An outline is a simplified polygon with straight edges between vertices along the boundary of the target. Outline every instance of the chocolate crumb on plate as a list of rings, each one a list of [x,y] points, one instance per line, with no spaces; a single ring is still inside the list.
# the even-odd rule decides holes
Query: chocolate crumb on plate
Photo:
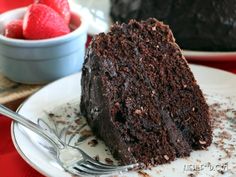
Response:
[[[138,175],[141,177],[152,177],[150,175],[143,171],[138,171]]]
[[[217,172],[223,175],[224,174],[226,173],[222,170],[217,170]]]
[[[85,129],[80,132],[81,136],[89,137],[93,135],[93,132],[91,130]]]
[[[113,165],[114,161],[109,158],[105,158],[105,162],[110,165]]]
[[[89,145],[92,147],[95,147],[98,143],[99,142],[95,139],[93,139],[89,141],[88,144]]]
[[[196,177],[196,175],[192,173],[188,174],[188,177]]]
[[[100,155],[96,155],[94,158],[95,160],[99,162],[100,157],[98,156]]]
[[[56,115],[53,113],[48,113],[49,118],[50,117],[54,117]]]

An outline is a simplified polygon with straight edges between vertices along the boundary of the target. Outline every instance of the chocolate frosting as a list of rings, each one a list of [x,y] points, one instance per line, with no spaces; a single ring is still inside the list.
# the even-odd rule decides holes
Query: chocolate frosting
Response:
[[[204,2],[201,0],[164,0],[166,1],[158,0],[111,0],[111,16],[114,21],[127,22],[131,19],[145,20],[150,17],[154,17],[164,22],[170,26],[173,32],[177,42],[182,49],[209,51],[231,51],[236,50],[236,5],[235,0],[205,0]]]

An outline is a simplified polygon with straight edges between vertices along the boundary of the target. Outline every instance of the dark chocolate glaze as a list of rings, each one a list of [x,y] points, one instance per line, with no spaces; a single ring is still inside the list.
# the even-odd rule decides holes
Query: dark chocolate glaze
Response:
[[[180,47],[184,49],[210,51],[232,51],[236,50],[236,10],[235,12],[236,6],[235,0],[204,0],[206,1],[198,0],[164,0],[166,1],[158,0],[151,0],[147,1],[143,0],[111,0],[111,16],[114,21],[127,22],[131,19],[145,20],[150,17],[154,17],[164,22],[170,26]]]
[[[108,93],[104,89],[104,83],[103,79],[104,69],[103,71],[101,60],[99,60],[97,55],[93,52],[90,45],[87,51],[87,57],[86,57],[82,72],[82,82],[81,80],[82,89],[81,106],[80,104],[82,114],[85,115],[89,125],[90,125],[94,132],[98,137],[103,139],[107,146],[112,148],[110,149],[116,158],[121,159],[126,164],[130,163],[134,163],[136,162],[132,154],[127,153],[129,148],[122,138],[120,133],[115,126],[112,120],[111,109],[111,104],[108,98]]]
[[[88,49],[82,71],[82,87],[81,110],[82,114],[87,118],[89,124],[97,136],[103,139],[110,149],[114,156],[120,159],[123,164],[135,163],[136,162],[142,163],[147,167],[170,162],[179,157],[189,156],[192,150],[204,149],[210,145],[212,140],[212,134],[209,117],[208,108],[202,93],[197,84],[179,47],[175,42],[173,35],[168,26],[154,19],[149,19],[146,21],[138,22],[133,20],[126,24],[115,24],[108,34],[99,34],[92,41]]]

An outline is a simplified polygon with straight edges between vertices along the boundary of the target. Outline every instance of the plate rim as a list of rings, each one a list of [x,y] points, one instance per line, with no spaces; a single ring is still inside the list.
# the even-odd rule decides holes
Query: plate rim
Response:
[[[29,159],[21,149],[19,144],[18,146],[17,140],[15,135],[14,130],[14,129],[20,124],[12,120],[11,127],[11,137],[14,145],[18,153],[24,160],[26,162],[33,168],[40,173],[45,176],[51,176],[45,171],[41,170],[39,166]],[[46,89],[57,82],[61,82],[59,81],[64,80],[67,78],[73,77],[76,75],[82,74],[81,73],[81,71],[74,74],[61,78],[50,83],[44,86],[40,89],[34,93],[21,103],[19,107],[17,108],[16,112],[18,113],[27,102],[34,96],[39,92],[44,91],[42,90]],[[202,65],[194,64],[189,64],[190,66],[199,67],[207,69],[216,70],[214,71],[222,72],[226,74],[228,74],[236,78],[236,74],[223,70],[215,68]],[[69,175],[71,175],[71,174],[65,171],[63,172]]]
[[[17,142],[16,138],[13,134],[14,130],[18,124],[19,123],[13,122],[11,124],[11,135],[13,143],[18,153],[21,157],[22,158],[23,158],[26,163],[39,173],[45,176],[49,176],[49,174],[48,174],[44,171],[39,168],[34,162],[30,160],[20,148],[20,147]]]
[[[225,61],[229,62],[236,61],[236,51],[200,51],[188,50],[182,49],[182,52],[185,58],[190,61],[203,61],[220,62],[225,62]]]
[[[41,174],[45,176],[49,176],[49,174],[45,171],[41,170],[39,166],[35,164],[32,160],[29,159],[21,149],[17,142],[14,132],[14,130],[19,124],[18,122],[12,121],[10,130],[11,134],[12,141],[18,153],[24,160],[27,164],[28,164],[34,169]],[[24,105],[34,96],[39,92],[40,92],[45,89],[51,85],[55,84],[56,82],[60,82],[60,81],[65,79],[68,78],[75,76],[73,75],[77,75],[82,72],[81,71],[61,78],[50,83],[44,86],[31,95],[26,99],[22,102],[16,110],[16,113],[20,113],[19,112]],[[67,173],[66,171],[63,172]]]
[[[236,54],[236,51],[206,51],[192,50],[183,49],[184,52],[187,53],[192,53],[201,54],[216,55],[223,55]]]

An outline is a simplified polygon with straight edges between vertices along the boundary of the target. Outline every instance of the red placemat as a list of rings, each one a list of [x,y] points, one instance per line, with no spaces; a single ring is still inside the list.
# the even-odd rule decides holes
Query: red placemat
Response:
[[[26,6],[34,2],[34,0],[14,0],[14,2],[11,0],[0,0],[0,13],[4,12],[8,10],[11,10],[12,9],[21,7]]]
[[[10,132],[11,120],[5,117],[0,115],[0,134],[1,138],[0,149],[0,165],[1,169],[0,174],[1,177],[44,177],[40,173],[35,170],[29,165],[25,162],[17,152],[12,142],[11,136]],[[33,2],[35,0],[17,0],[12,3],[12,1],[8,0],[0,0],[0,13],[1,13],[7,10],[19,7],[25,6]],[[204,62],[200,61],[202,62],[193,62],[197,64],[202,64],[208,66],[214,67],[226,70],[236,73],[236,62]],[[91,38],[88,39],[91,40]]]
[[[2,177],[43,177],[43,175],[42,175],[28,165],[21,157],[17,152],[12,142],[11,137],[10,130],[11,120],[5,117],[0,115],[0,135],[1,139],[0,148],[0,168],[1,166],[0,175]],[[11,0],[0,0],[0,13],[16,8],[26,6],[34,2],[34,0],[14,0],[14,2]]]
[[[26,163],[17,152],[12,142],[10,131],[11,121],[10,119],[0,115],[0,134],[1,138],[0,149],[0,168],[1,166],[0,175],[2,177],[43,177],[43,175],[42,175],[35,170]]]

